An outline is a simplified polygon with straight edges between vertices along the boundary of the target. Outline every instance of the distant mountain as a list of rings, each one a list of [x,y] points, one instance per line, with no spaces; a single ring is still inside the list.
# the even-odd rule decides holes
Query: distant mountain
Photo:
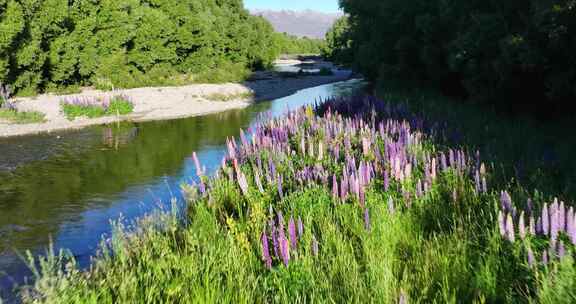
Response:
[[[258,15],[263,17],[269,21],[277,32],[285,32],[289,34],[301,37],[318,38],[324,38],[326,33],[334,23],[343,14],[337,13],[330,14],[309,10],[299,11],[281,10],[283,11],[261,10],[255,10],[250,12],[254,15]]]

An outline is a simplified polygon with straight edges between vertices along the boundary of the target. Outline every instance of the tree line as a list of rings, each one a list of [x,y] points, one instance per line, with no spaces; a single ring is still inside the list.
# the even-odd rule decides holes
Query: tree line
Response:
[[[244,8],[242,0],[0,0],[0,83],[9,84],[15,92],[21,95],[31,95],[41,92],[90,85],[105,89],[134,87],[152,85],[169,85],[197,81],[211,82],[241,80],[252,70],[264,68],[270,65],[283,49],[309,49],[304,40],[280,36],[263,17],[253,16]]]
[[[317,39],[305,37],[299,37],[287,34],[288,33],[276,33],[276,43],[279,48],[280,54],[321,54],[324,50],[326,46],[325,41],[321,39]]]
[[[338,61],[352,65],[370,79],[388,80],[393,79],[420,86],[430,86],[438,89],[447,95],[504,106],[515,111],[519,110],[557,112],[576,109],[576,0],[535,0],[523,1],[515,0],[485,1],[481,0],[459,1],[432,0],[422,1],[380,0],[367,0],[361,1],[341,0],[340,5],[348,15],[338,22],[327,35],[328,50],[325,55]]]

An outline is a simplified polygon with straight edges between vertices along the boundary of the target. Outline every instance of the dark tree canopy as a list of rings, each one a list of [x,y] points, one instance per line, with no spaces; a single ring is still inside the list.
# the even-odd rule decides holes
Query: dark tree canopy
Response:
[[[442,90],[445,94],[506,105],[515,110],[548,110],[553,112],[576,109],[576,0],[533,0],[527,1],[511,0],[493,1],[473,0],[469,1],[445,0],[408,1],[392,0],[341,0],[340,4],[348,15],[347,21],[339,21],[327,37],[331,57],[349,62],[371,79],[393,78],[415,84],[432,86]]]

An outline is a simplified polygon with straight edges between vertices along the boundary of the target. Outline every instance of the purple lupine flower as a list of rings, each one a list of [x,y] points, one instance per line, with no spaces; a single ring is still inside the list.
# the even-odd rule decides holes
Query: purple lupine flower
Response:
[[[312,239],[312,243],[311,245],[312,253],[314,256],[318,256],[319,250],[319,245],[317,240],[315,236],[313,234]]]
[[[513,219],[510,213],[507,217],[506,220],[506,235],[508,240],[513,243],[515,242],[515,236],[513,220]]]
[[[303,237],[304,231],[304,226],[301,218],[299,216],[298,221],[298,235],[301,239]]]
[[[295,222],[292,216],[289,221],[288,229],[289,231],[290,244],[292,249],[295,250],[297,247],[297,238]]]
[[[522,211],[520,215],[519,222],[519,233],[522,240],[524,240],[526,236],[526,231],[524,215],[524,211]]]
[[[364,209],[364,219],[365,229],[368,231],[370,231],[371,227],[369,212],[368,207],[367,207],[365,208]]]
[[[512,210],[512,203],[511,198],[507,191],[502,191],[500,200],[501,202],[501,206],[504,211],[508,211],[508,212]]]
[[[441,168],[443,172],[447,170],[448,168],[447,163],[446,156],[442,151],[440,155],[441,161]]]
[[[575,216],[573,207],[570,207],[567,213],[566,226],[566,232],[571,241],[575,246],[576,244],[576,218]]]
[[[198,185],[200,193],[203,195],[206,193],[206,186],[202,178],[199,179],[199,183]]]
[[[263,259],[267,268],[270,269],[271,269],[272,265],[272,259],[271,261],[269,246],[268,241],[268,237],[264,231],[261,235],[262,249],[262,253]]]
[[[559,224],[560,226],[559,219],[559,214],[557,206],[557,204],[553,203],[555,204],[551,204],[550,209],[550,238],[555,241],[557,239],[559,231]]]
[[[536,223],[536,234],[544,234],[542,223],[542,218],[540,217],[538,217]]]
[[[500,235],[503,237],[506,235],[506,223],[504,215],[501,210],[498,213],[498,222]]]
[[[548,251],[546,250],[544,250],[542,254],[542,263],[545,265],[547,265],[549,261],[548,255]]]
[[[270,174],[272,177],[276,176],[276,168],[273,160],[271,159],[273,158],[269,158],[269,170]]]
[[[550,229],[549,220],[548,207],[546,203],[545,203],[542,209],[542,217],[541,215],[542,221],[542,231],[544,235],[549,235],[549,227]]]
[[[345,201],[347,196],[348,196],[348,190],[347,188],[348,184],[347,180],[345,180],[343,179],[340,186],[341,188],[341,190],[340,197],[342,201]],[[346,176],[345,174],[344,177]]]

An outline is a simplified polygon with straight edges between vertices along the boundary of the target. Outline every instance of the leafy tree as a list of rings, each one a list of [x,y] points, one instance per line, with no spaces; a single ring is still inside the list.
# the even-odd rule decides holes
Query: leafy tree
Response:
[[[337,54],[353,54],[353,65],[371,79],[397,79],[408,83],[435,87],[450,95],[503,105],[515,111],[522,110],[557,112],[576,109],[576,19],[576,0],[521,1],[517,0],[489,1],[453,1],[439,0],[425,1],[369,0],[358,1],[342,0],[340,4],[348,15],[348,28],[338,23],[327,37],[329,48],[328,54],[340,61],[348,61],[350,57],[338,58]]]
[[[218,80],[228,80],[245,74],[248,69],[262,68],[269,65],[276,57],[281,49],[275,44],[275,34],[270,24],[261,18],[252,16],[243,7],[242,0],[9,0],[0,0],[0,82],[11,84],[18,94],[33,94],[54,88],[82,85],[94,85],[101,88],[122,87],[133,87],[147,85],[178,84],[189,75],[201,75],[228,68],[227,73],[221,72]]]

